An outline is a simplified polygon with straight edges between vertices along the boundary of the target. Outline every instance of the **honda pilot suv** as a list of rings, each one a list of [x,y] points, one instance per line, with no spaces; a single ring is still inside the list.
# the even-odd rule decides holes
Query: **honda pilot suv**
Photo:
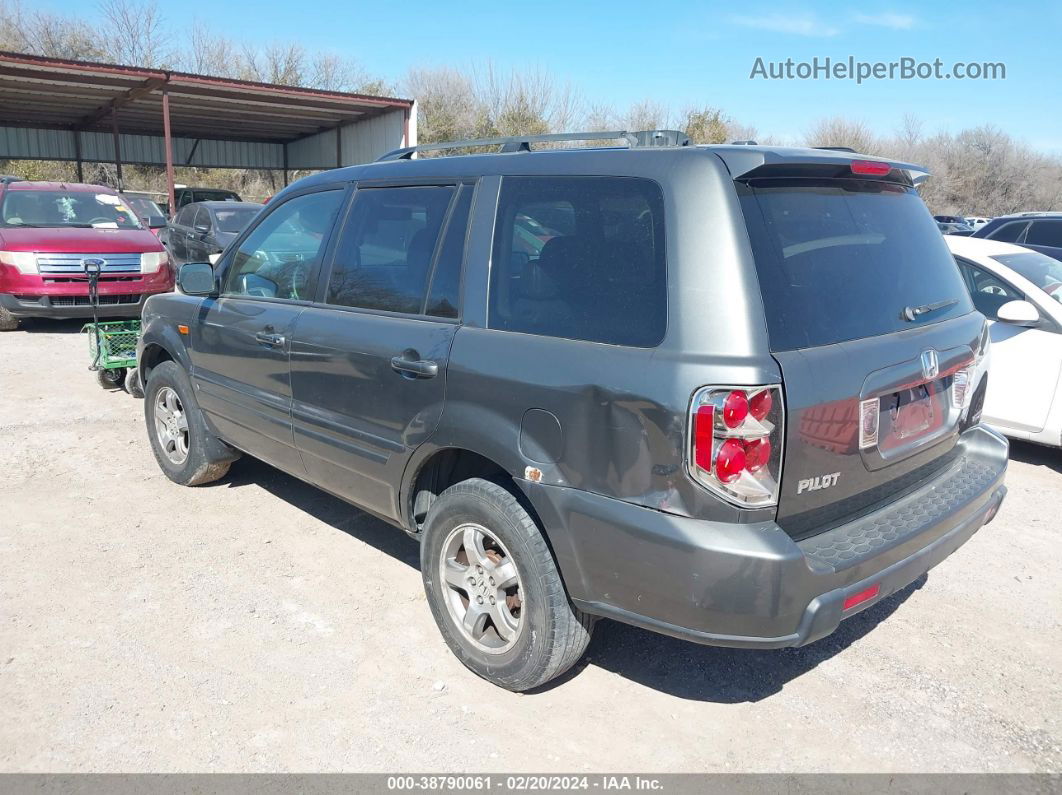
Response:
[[[627,146],[531,150],[539,138],[502,141],[502,152],[413,158],[426,148],[400,150],[379,162],[308,176],[274,198],[217,262],[183,265],[178,293],[148,299],[140,355],[148,436],[161,469],[175,482],[192,486],[220,478],[241,452],[255,456],[400,528],[418,541],[427,600],[446,642],[469,669],[504,688],[527,691],[561,674],[583,655],[596,617],[607,617],[704,644],[762,648],[801,646],[826,636],[843,621],[904,587],[952,553],[995,515],[1005,494],[1006,440],[979,422],[987,381],[988,331],[912,182],[925,176],[913,166],[836,151],[739,146],[689,146],[679,135],[616,134]]]
[[[14,330],[22,317],[68,318],[92,316],[86,265],[98,270],[99,317],[138,317],[146,296],[174,289],[174,277],[164,248],[152,232],[144,226],[118,193],[105,186],[46,182],[19,181],[0,185],[0,331]]]

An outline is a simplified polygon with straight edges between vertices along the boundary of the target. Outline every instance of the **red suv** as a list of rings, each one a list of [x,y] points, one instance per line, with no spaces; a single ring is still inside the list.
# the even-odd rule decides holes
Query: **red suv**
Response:
[[[85,266],[95,261],[100,267],[98,289],[101,317],[139,317],[144,300],[151,294],[172,291],[175,279],[164,247],[114,189],[97,185],[21,181],[0,185],[0,330],[16,329],[20,317],[86,318],[92,315]]]

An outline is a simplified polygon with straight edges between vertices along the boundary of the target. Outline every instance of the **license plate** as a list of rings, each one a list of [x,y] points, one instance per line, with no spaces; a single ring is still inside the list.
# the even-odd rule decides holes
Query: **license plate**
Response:
[[[892,434],[899,439],[905,439],[922,434],[934,425],[935,408],[926,384],[894,394],[893,405],[890,411]]]

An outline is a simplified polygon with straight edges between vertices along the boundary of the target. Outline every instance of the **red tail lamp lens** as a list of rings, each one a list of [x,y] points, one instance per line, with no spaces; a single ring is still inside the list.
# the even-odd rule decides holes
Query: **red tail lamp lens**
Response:
[[[745,447],[746,468],[751,474],[759,471],[766,467],[770,459],[771,453],[771,444],[769,439],[766,437],[750,441]]]
[[[727,428],[736,428],[744,422],[749,412],[749,403],[746,394],[742,391],[734,390],[729,393],[724,402],[723,407],[723,421]]]
[[[773,399],[770,390],[762,390],[754,395],[749,402],[749,413],[758,421],[762,421],[769,413],[773,405]]]
[[[712,465],[713,431],[713,420],[714,410],[712,405],[702,405],[697,408],[695,416],[694,441],[695,462],[698,467],[706,471],[711,471]]]
[[[715,461],[715,474],[717,479],[724,483],[730,483],[737,479],[746,467],[746,457],[744,445],[738,439],[727,439],[718,448]]]
[[[887,175],[891,170],[891,165],[885,162],[862,160],[853,160],[850,165],[851,170],[854,174],[871,175]]]

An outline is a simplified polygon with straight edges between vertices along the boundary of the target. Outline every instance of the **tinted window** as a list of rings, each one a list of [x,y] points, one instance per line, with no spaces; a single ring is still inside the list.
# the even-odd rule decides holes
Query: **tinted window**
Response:
[[[656,346],[663,338],[666,325],[666,264],[664,242],[663,198],[659,187],[648,179],[604,177],[508,177],[503,182],[497,218],[491,270],[489,324],[492,328],[559,337],[642,347]]]
[[[1038,252],[1030,251],[1015,254],[993,255],[993,259],[1012,269],[1060,302],[1062,302],[1062,262]]]
[[[1029,244],[1056,247],[1062,247],[1062,221],[1048,220],[1038,220],[1033,222],[1026,235],[1025,243]]]
[[[197,208],[186,204],[178,213],[174,221],[174,225],[184,226],[188,227],[192,226],[192,220]]]
[[[197,208],[192,221],[192,226],[198,231],[208,230],[212,227],[209,210],[201,206]]]
[[[326,299],[328,303],[370,309],[415,314],[421,313],[432,259],[443,223],[454,191],[453,187],[398,187],[361,189],[357,193],[337,248]]]
[[[996,319],[999,308],[1004,304],[1014,300],[1023,300],[1024,296],[1015,289],[994,275],[964,260],[960,265],[964,270],[969,284],[974,305],[976,309],[990,319]]]
[[[473,192],[472,186],[465,185],[461,188],[445,232],[443,241],[435,266],[430,286],[429,298],[426,307],[426,314],[446,318],[458,318],[459,295],[464,249]]]
[[[235,193],[231,191],[221,190],[196,190],[194,193],[194,202],[215,201],[240,201],[240,197]]]
[[[1016,242],[1029,222],[1025,221],[1014,221],[1016,222],[1004,223],[998,228],[987,235],[988,238],[1004,242]]]
[[[965,314],[973,310],[970,299],[951,254],[915,189],[890,183],[856,180],[775,179],[758,181],[741,189],[742,205],[756,262],[772,350],[791,350],[880,335]],[[914,323],[903,320],[904,309],[955,299],[955,303],[920,315]]]
[[[225,278],[224,293],[291,300],[312,300],[324,247],[344,195],[343,191],[333,190],[296,197],[277,207],[249,234],[235,254]]]
[[[213,214],[219,231],[227,233],[237,233],[243,230],[254,218],[258,212],[258,208],[247,207],[249,208],[226,208],[214,210]]]

